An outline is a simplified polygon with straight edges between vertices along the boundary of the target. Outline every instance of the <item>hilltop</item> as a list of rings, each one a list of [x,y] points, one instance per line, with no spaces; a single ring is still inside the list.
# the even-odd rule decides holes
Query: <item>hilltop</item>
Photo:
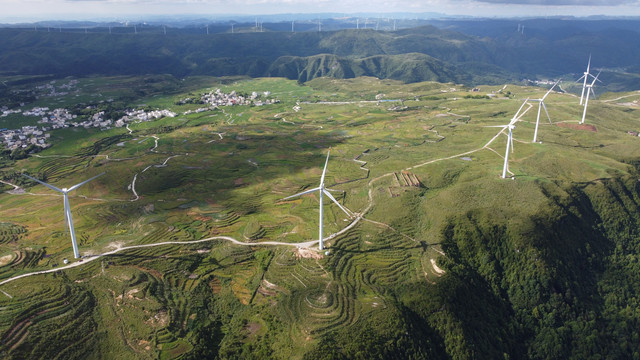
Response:
[[[176,116],[128,122],[125,127],[68,127],[50,132],[50,147],[22,158],[2,153],[0,208],[0,280],[38,271],[49,271],[0,284],[0,350],[5,358],[42,358],[54,353],[61,358],[255,358],[272,359],[417,358],[633,358],[638,351],[640,281],[638,267],[640,217],[638,92],[606,93],[591,102],[585,126],[576,126],[583,112],[574,94],[553,91],[546,100],[551,120],[540,125],[540,143],[531,143],[538,105],[526,105],[514,128],[514,150],[508,167],[514,180],[499,178],[507,138],[503,129],[486,127],[507,124],[525,98],[538,99],[547,89],[514,85],[477,85],[475,89],[455,83],[417,82],[361,77],[346,79],[310,76],[305,83],[283,78],[224,78],[151,75],[64,79],[13,77],[8,84],[28,107],[67,108],[80,121],[101,112],[116,119],[125,111],[169,111]],[[83,261],[73,261],[70,242],[63,227],[62,197],[20,175],[22,171],[63,187],[106,171],[102,176],[72,193],[70,200]],[[332,149],[325,181],[339,202],[357,215],[349,217],[325,198],[325,230],[329,253],[317,251],[318,195],[287,200],[283,197],[317,186],[328,149]],[[264,100],[260,105],[221,105],[215,108],[202,103],[216,93],[229,104],[233,95]],[[41,119],[12,113],[4,119],[3,126],[34,125]],[[335,59],[321,57],[312,69],[340,69],[322,65]],[[45,93],[28,91],[40,85]],[[75,80],[72,89],[60,89]],[[63,270],[65,258],[73,262]]]

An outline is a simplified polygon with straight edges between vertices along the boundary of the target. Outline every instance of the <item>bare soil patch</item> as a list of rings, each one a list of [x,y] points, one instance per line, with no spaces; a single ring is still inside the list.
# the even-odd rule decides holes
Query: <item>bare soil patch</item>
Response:
[[[430,261],[432,265],[435,272],[439,275],[441,275],[445,273],[445,271],[437,266],[436,261],[436,260],[432,258]]]
[[[8,264],[13,260],[14,256],[13,254],[10,254],[0,257],[0,267],[4,266]]]
[[[248,331],[249,335],[253,335],[260,330],[261,326],[259,323],[253,322],[251,322],[247,324],[246,329]]]
[[[296,252],[295,253],[296,258],[300,259],[301,258],[323,259],[323,255],[313,250],[308,249],[304,248],[298,247]]]
[[[593,125],[589,124],[582,124],[562,123],[558,123],[557,126],[565,128],[569,128],[577,130],[584,130],[588,131],[597,132],[597,128]]]

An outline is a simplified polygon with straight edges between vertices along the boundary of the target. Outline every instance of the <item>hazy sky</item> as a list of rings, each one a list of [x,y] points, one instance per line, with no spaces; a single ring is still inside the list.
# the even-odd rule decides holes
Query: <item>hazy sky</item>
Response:
[[[542,16],[565,15],[585,16],[594,15],[611,15],[640,16],[640,0],[408,0],[354,0],[348,1],[322,0],[142,0],[0,0],[0,22],[11,22],[28,20],[61,19],[121,18],[136,15],[142,17],[148,14],[200,14],[204,17],[226,14],[269,14],[326,12],[339,13],[432,12],[437,12],[455,15],[492,16]]]

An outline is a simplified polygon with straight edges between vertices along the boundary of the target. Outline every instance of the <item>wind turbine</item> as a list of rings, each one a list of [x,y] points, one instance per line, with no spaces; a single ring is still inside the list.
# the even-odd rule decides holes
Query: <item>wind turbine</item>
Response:
[[[556,85],[561,81],[559,79],[557,82],[553,84],[553,85],[543,97],[539,99],[532,99],[532,101],[537,101],[540,103],[539,104],[536,123],[533,140],[532,142],[536,143],[540,114],[541,114],[541,110],[543,107],[548,118],[551,124],[551,120],[546,107],[544,100],[551,92]]]
[[[594,78],[594,79],[591,83],[586,85],[587,88],[587,92],[584,107],[583,115],[580,124],[583,124],[585,120],[589,98],[589,94],[592,92],[595,98],[595,92],[593,91],[593,87],[600,74],[600,71]]]
[[[527,98],[523,103],[517,112],[511,120],[509,124],[505,125],[489,126],[487,127],[496,127],[505,129],[508,129],[508,136],[506,148],[505,157],[503,168],[502,178],[506,178],[506,175],[508,167],[508,160],[510,149],[513,153],[513,137],[512,132],[515,127],[515,122],[517,122],[519,113],[522,109],[529,99]]]
[[[324,249],[323,242],[323,194],[327,195],[329,198],[331,200],[337,205],[350,217],[353,215],[337,201],[330,193],[325,187],[324,180],[328,162],[329,158],[330,150],[329,151],[325,163],[320,183],[318,187],[293,195],[284,198],[281,200],[286,200],[291,198],[296,197],[315,192],[319,192],[319,249],[322,250]]]
[[[583,80],[583,86],[580,101],[580,105],[583,105],[583,101],[585,92],[585,90],[588,86],[587,83],[589,76],[594,77],[589,71],[590,71],[590,67],[591,55],[589,55],[589,57],[587,69],[583,74],[584,75],[577,80],[578,81]]]
[[[69,188],[63,188],[61,189],[52,185],[46,183],[30,176],[23,174],[24,176],[41,184],[55,191],[62,193],[64,197],[64,201],[65,219],[66,224],[65,228],[68,227],[71,235],[72,244],[75,258],[80,258],[75,234],[69,202],[68,193],[104,174],[104,172],[100,174],[82,182],[78,184],[74,185]]]

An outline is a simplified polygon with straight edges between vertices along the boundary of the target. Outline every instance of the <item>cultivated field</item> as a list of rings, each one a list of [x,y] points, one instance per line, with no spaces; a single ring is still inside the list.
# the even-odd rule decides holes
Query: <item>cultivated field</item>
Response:
[[[500,179],[507,136],[504,130],[490,126],[507,124],[526,98],[540,98],[547,89],[515,86],[480,86],[479,92],[454,84],[425,83],[409,84],[372,78],[342,80],[319,78],[302,85],[285,79],[232,79],[190,78],[179,84],[157,81],[149,90],[136,78],[80,79],[81,92],[50,99],[50,107],[119,96],[126,90],[128,105],[173,110],[178,116],[106,130],[71,128],[52,132],[53,147],[0,168],[5,193],[0,194],[0,293],[0,351],[6,358],[153,358],[206,357],[209,350],[230,358],[249,355],[299,359],[329,333],[395,317],[397,299],[392,290],[404,284],[437,284],[446,273],[446,256],[441,247],[449,218],[488,209],[493,222],[519,228],[518,220],[537,214],[549,201],[540,184],[590,183],[630,173],[630,162],[640,157],[640,138],[626,132],[639,130],[638,93],[606,94],[589,104],[585,127],[576,127],[583,113],[576,95],[553,92],[546,100],[551,122],[542,113],[538,135],[540,143],[532,143],[538,104],[526,105],[514,131],[514,151],[509,158],[510,179]],[[270,92],[280,103],[261,106],[231,106],[183,116],[198,105],[175,105],[181,99],[218,88],[225,92]],[[23,171],[62,188],[106,171],[104,175],[69,194],[82,260],[75,260],[64,222],[62,195],[15,175]],[[327,150],[331,150],[325,182],[339,202],[356,215],[349,217],[324,197],[324,231],[328,253],[318,250],[318,194],[287,200],[281,198],[318,186]],[[53,270],[9,281],[15,276]]]

